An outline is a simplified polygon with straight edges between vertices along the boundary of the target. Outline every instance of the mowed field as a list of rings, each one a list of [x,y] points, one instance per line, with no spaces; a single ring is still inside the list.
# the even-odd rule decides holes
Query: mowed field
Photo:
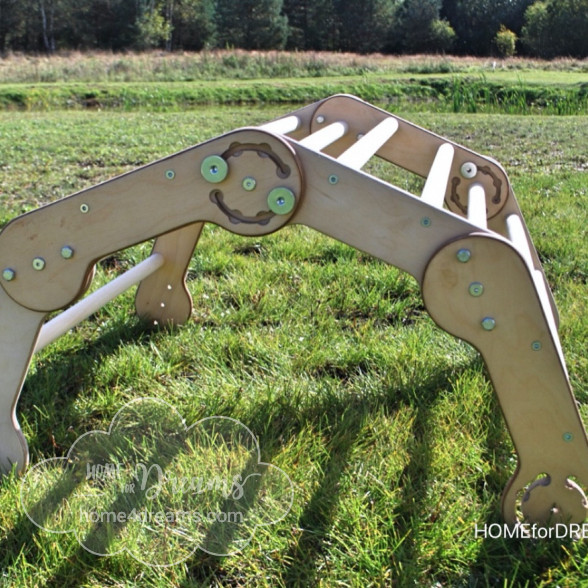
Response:
[[[225,545],[227,555],[212,555],[197,548],[192,556],[166,567],[146,566],[124,550],[102,557],[85,550],[72,533],[53,534],[33,523],[22,504],[22,481],[16,474],[0,481],[0,586],[582,586],[588,573],[588,550],[585,540],[483,538],[475,529],[501,521],[499,496],[516,465],[516,456],[481,358],[473,348],[438,329],[425,311],[417,283],[407,274],[308,229],[293,226],[266,237],[244,238],[207,225],[190,264],[187,283],[195,305],[192,319],[180,328],[152,330],[134,316],[132,289],[34,357],[16,414],[30,446],[32,466],[48,458],[65,456],[74,442],[86,432],[107,430],[116,412],[133,399],[152,396],[171,404],[188,424],[213,416],[231,417],[246,425],[259,441],[260,461],[278,466],[292,481],[293,499],[286,515],[276,523],[259,527],[241,548]],[[426,111],[426,104],[406,104],[396,114],[499,161],[506,168],[560,310],[560,334],[571,381],[584,422],[588,424],[588,301],[586,284],[588,273],[588,113],[566,116]],[[0,112],[0,189],[2,225],[17,215],[174,152],[239,127],[256,125],[295,109],[291,104],[217,105],[159,112],[71,108]],[[108,257],[98,264],[93,290],[148,256],[152,244],[146,243]],[[408,190],[419,191],[423,181],[374,160],[367,170]],[[537,85],[548,69],[537,66]]]

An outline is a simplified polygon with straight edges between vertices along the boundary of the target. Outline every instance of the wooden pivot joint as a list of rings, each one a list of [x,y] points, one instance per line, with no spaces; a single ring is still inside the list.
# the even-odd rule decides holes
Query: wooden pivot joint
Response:
[[[206,221],[246,237],[267,234],[293,223],[306,225],[409,272],[421,284],[425,306],[440,327],[474,345],[483,355],[519,458],[517,468],[504,493],[502,506],[505,519],[512,524],[523,518],[537,522],[581,522],[588,514],[583,490],[588,484],[588,443],[569,383],[557,330],[557,311],[537,254],[504,170],[497,162],[350,96],[334,96],[257,127],[237,130],[175,154],[17,218],[0,232],[0,470],[26,467],[29,452],[16,418],[16,405],[32,355],[127,288],[139,283],[135,301],[137,313],[156,325],[180,324],[190,318],[192,303],[185,281],[192,254]],[[45,324],[46,313],[72,305],[89,288],[95,263],[104,256],[154,238],[153,252],[147,259]],[[422,194],[411,194],[362,170],[374,155],[426,179]]]

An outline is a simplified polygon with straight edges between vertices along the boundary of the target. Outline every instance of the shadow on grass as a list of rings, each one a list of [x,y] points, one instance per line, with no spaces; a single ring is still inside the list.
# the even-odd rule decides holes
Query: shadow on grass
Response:
[[[37,421],[40,432],[29,443],[29,449],[32,457],[39,448],[40,443],[44,449],[47,444],[54,446],[55,456],[63,456],[79,435],[74,426],[79,419],[76,408],[76,403],[80,394],[86,389],[94,386],[95,366],[122,346],[129,343],[139,343],[143,340],[148,340],[151,331],[146,323],[133,316],[133,320],[113,319],[111,327],[87,345],[54,352],[36,358],[36,368],[30,371],[26,378],[17,408],[17,415],[45,414],[55,414],[57,417],[54,422]],[[54,434],[58,426],[65,427],[69,425],[65,431],[60,431],[59,435],[61,443],[58,444]]]
[[[25,382],[18,406],[18,413],[34,413],[34,407],[44,408],[58,404],[59,412],[63,419],[75,421],[74,406],[80,392],[91,383],[93,361],[114,352],[120,345],[136,340],[148,332],[147,325],[136,319],[131,325],[128,321],[119,322],[86,347],[56,354],[43,361],[34,373],[29,375]],[[40,562],[43,558],[36,537],[42,529],[30,520],[25,513],[23,511],[10,531],[4,535],[0,541],[0,554],[4,554],[1,560],[5,570],[24,554],[29,562]],[[64,480],[49,493],[43,502],[47,500],[57,502],[57,498],[66,498],[73,493],[81,480],[69,478]],[[48,385],[48,374],[62,374],[67,382],[65,388],[57,392]],[[43,526],[50,514],[39,504],[33,506],[30,511],[38,524]],[[60,457],[66,454],[71,445],[56,446],[56,456]],[[37,448],[38,442],[29,446],[33,453]],[[56,585],[69,585],[59,580]]]
[[[330,535],[341,500],[342,479],[352,463],[351,455],[356,444],[362,442],[361,433],[365,426],[383,406],[392,413],[407,403],[416,408],[413,430],[412,457],[402,473],[398,485],[403,487],[403,498],[397,514],[398,535],[405,538],[390,556],[390,567],[397,572],[418,557],[418,545],[413,533],[415,523],[428,508],[427,490],[433,435],[430,412],[439,390],[449,386],[449,380],[454,371],[448,370],[436,374],[423,385],[407,394],[394,390],[384,389],[379,393],[361,398],[342,395],[320,399],[317,403],[298,414],[294,419],[287,417],[286,408],[276,415],[275,407],[262,405],[257,412],[260,423],[249,423],[251,429],[269,431],[259,437],[260,445],[265,452],[264,461],[270,461],[279,437],[286,443],[304,429],[328,431],[327,442],[331,450],[315,467],[322,475],[315,490],[295,523],[289,550],[280,557],[284,561],[279,586],[312,586],[318,584],[322,572],[329,569],[328,553],[332,542]],[[223,585],[232,579],[224,572],[223,559],[198,554],[190,562],[189,575],[182,584],[182,588],[195,588],[213,580]],[[264,418],[268,413],[275,415],[269,425]]]
[[[297,533],[289,542],[290,547],[282,557],[281,584],[285,586],[304,586],[317,584],[322,569],[328,566],[329,537],[341,499],[341,481],[350,464],[353,448],[359,442],[362,428],[382,406],[391,412],[409,404],[415,411],[412,432],[411,458],[401,474],[398,486],[402,488],[402,499],[395,518],[399,537],[405,538],[390,555],[389,565],[400,584],[418,580],[411,570],[420,553],[414,530],[418,521],[422,521],[429,508],[427,490],[430,479],[431,453],[435,432],[432,428],[431,411],[439,391],[450,387],[454,369],[437,372],[410,392],[388,389],[364,397],[326,396],[292,418],[292,408],[285,399],[283,406],[260,405],[248,425],[253,431],[266,431],[258,436],[263,462],[271,463],[282,444],[307,428],[328,431],[328,441],[331,451],[315,465],[322,475],[314,491],[294,525]],[[136,343],[148,332],[144,324],[120,322],[86,348],[51,356],[39,370],[29,378],[20,407],[25,411],[51,401],[43,390],[44,372],[76,373],[73,384],[58,398],[64,415],[71,414],[78,395],[91,382],[93,362],[113,353],[119,346],[131,341]],[[501,585],[503,578],[530,582],[551,567],[559,565],[564,554],[560,544],[542,542],[534,544],[524,540],[497,540],[489,538],[482,540],[477,561],[470,567],[469,586]],[[51,573],[46,585],[78,586],[96,575],[108,575],[109,558],[99,558],[76,545]],[[36,536],[40,531],[23,512],[10,532],[0,542],[0,552],[6,569],[24,554],[31,565],[37,565],[45,559]],[[235,582],[234,573],[224,570],[224,558],[198,551],[184,564],[182,587],[187,587]],[[491,420],[487,442],[488,459],[494,461],[491,454],[504,440],[493,437],[498,430],[504,430],[497,403],[490,410]],[[492,472],[482,483],[488,487],[479,491],[490,494],[502,491],[505,472]],[[211,529],[222,541],[218,549],[230,552],[232,533],[221,534]],[[501,523],[497,508],[488,517],[486,524]],[[157,576],[165,573],[150,569],[145,576]],[[259,490],[258,485],[250,487],[253,494]],[[115,499],[111,510],[118,508]],[[99,528],[93,531],[100,537]],[[401,578],[403,568],[407,575]]]
[[[19,410],[31,412],[35,406],[42,410],[52,400],[53,395],[47,396],[47,373],[66,375],[67,386],[58,393],[59,411],[65,419],[76,420],[74,406],[79,394],[92,383],[93,365],[96,360],[104,360],[120,346],[131,341],[135,344],[151,332],[146,325],[139,321],[129,324],[122,320],[86,347],[48,357],[28,379]],[[31,565],[41,565],[46,556],[41,547],[45,539],[36,537],[47,534],[39,529],[56,513],[47,508],[47,504],[56,505],[74,493],[82,480],[64,477],[39,503],[27,506],[28,511],[37,525],[23,511],[10,531],[0,540],[0,549],[2,566],[7,569],[24,555]],[[108,577],[110,558],[97,556],[69,539],[70,547],[64,549],[64,557],[53,569],[49,570],[50,576],[44,578],[44,584],[52,586],[77,586],[101,576]],[[98,522],[85,534],[84,543],[91,544],[94,553],[107,553],[109,547],[124,529],[124,525],[116,525],[113,532],[108,532],[103,523]],[[231,551],[230,546],[234,538],[234,527],[213,524],[202,542],[206,544],[212,542],[220,553]],[[250,476],[258,464],[256,455],[254,463],[250,460],[241,472],[241,479],[253,479],[245,488],[244,504],[249,508],[253,505],[260,486],[260,477]],[[219,576],[218,562],[223,559],[198,550],[191,560],[197,562],[199,576],[203,573],[213,579]],[[126,512],[129,508],[140,509],[145,501],[144,494],[130,504],[128,494],[120,493],[103,509],[107,512]],[[165,576],[165,569],[148,568],[144,576],[149,577]],[[174,458],[174,454],[169,454],[162,460],[158,454],[158,463],[163,469]],[[66,454],[71,446],[64,443],[54,452],[60,457]],[[266,450],[263,456],[266,462],[271,462],[271,457]],[[147,341],[153,341],[153,337],[147,337]]]
[[[573,551],[573,540],[565,539],[540,539],[510,538],[505,536],[500,501],[484,516],[471,531],[471,538],[480,542],[476,560],[470,567],[468,585],[476,587],[531,586],[537,585],[542,576],[551,569],[560,567],[563,560],[568,559]],[[494,393],[488,415],[487,435],[483,459],[495,463],[512,463],[510,459],[514,449],[506,431],[500,405]],[[493,468],[486,477],[480,479],[478,493],[482,503],[488,503],[488,496],[501,495],[509,480],[514,468]],[[496,452],[500,452],[498,459]]]

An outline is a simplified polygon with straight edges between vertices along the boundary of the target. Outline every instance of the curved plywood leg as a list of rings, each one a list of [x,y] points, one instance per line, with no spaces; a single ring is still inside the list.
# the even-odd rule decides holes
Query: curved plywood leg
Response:
[[[203,229],[204,223],[195,223],[156,238],[152,253],[158,253],[164,256],[165,262],[161,268],[140,283],[135,300],[136,311],[139,316],[155,324],[162,325],[176,325],[184,323],[189,319],[192,309],[192,300],[185,283],[187,269],[195,247]]]
[[[16,417],[16,406],[32,355],[36,338],[46,313],[32,311],[17,304],[0,288],[0,350],[0,373],[2,377],[2,387],[0,391],[0,472],[9,472],[15,463],[18,470],[22,471],[28,464],[28,446]]]
[[[550,325],[548,302],[542,302],[527,264],[515,249],[506,241],[486,235],[471,235],[446,245],[432,258],[426,270],[423,282],[423,297],[428,311],[439,326],[475,346],[483,356],[519,458],[519,464],[504,493],[502,507],[505,521],[514,523],[522,517],[532,522],[553,523],[581,522],[587,517],[588,507],[582,488],[588,487],[588,442],[562,359],[557,338]]]

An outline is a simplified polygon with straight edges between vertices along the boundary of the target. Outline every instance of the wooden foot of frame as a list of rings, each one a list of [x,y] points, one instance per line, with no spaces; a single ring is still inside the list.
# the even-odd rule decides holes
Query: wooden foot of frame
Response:
[[[192,302],[185,284],[186,270],[205,221],[242,235],[264,235],[292,223],[304,224],[373,255],[412,274],[421,285],[426,307],[440,327],[473,344],[484,358],[520,461],[505,491],[502,504],[504,519],[512,524],[523,517],[536,522],[582,522],[588,513],[584,489],[588,487],[588,443],[569,383],[557,330],[557,311],[537,255],[504,170],[496,162],[350,96],[334,96],[259,127],[236,130],[12,220],[0,234],[0,468],[5,471],[15,464],[21,471],[28,463],[27,445],[15,419],[16,404],[33,351],[43,347],[127,287],[140,282],[135,301],[137,314],[156,324],[181,324],[190,317]],[[88,287],[95,262],[108,254],[156,237],[151,257],[44,325],[45,314],[74,303]],[[371,156],[378,156],[427,179],[421,195],[411,194],[361,171]]]
[[[187,269],[197,243],[205,223],[195,223],[156,238],[152,253],[157,253],[163,255],[165,261],[161,268],[141,282],[136,293],[135,304],[137,315],[156,325],[180,325],[188,320],[192,311],[192,300],[185,282]]]

